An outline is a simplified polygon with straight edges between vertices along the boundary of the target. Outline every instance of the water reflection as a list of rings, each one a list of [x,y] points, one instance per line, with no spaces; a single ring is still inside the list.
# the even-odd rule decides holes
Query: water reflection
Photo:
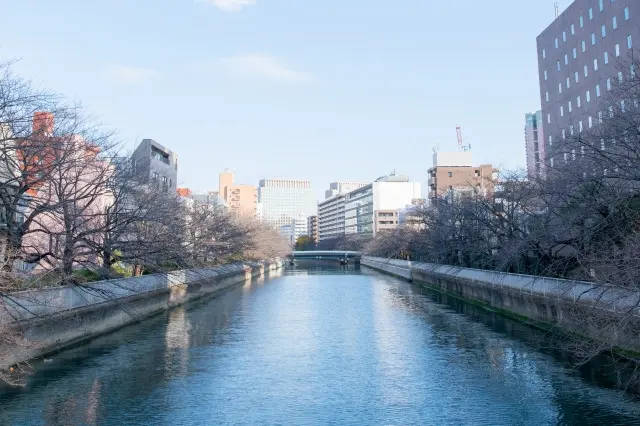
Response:
[[[636,420],[638,401],[600,386],[568,367],[564,359],[538,350],[539,334],[528,327],[428,290],[386,276],[366,273],[334,263],[299,263],[274,276],[257,277],[216,298],[202,299],[54,356],[51,364],[41,364],[26,389],[0,389],[0,424],[256,424],[514,424],[631,423]]]

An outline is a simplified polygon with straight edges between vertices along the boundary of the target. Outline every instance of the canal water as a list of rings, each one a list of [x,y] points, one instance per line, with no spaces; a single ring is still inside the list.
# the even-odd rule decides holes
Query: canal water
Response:
[[[23,389],[0,388],[0,425],[197,425],[220,424],[363,425],[466,425],[639,424],[640,404],[636,399],[600,385],[558,357],[537,349],[534,329],[386,275],[337,267],[331,264],[301,264],[264,280],[256,280],[216,298],[197,301],[52,356],[48,362],[35,364],[36,371]]]

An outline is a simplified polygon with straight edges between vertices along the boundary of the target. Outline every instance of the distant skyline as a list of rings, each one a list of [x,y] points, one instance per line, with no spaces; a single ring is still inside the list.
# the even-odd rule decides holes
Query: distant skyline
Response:
[[[475,162],[511,168],[525,168],[524,113],[540,110],[535,37],[554,20],[553,0],[523,10],[507,0],[442,2],[361,0],[341,1],[244,0],[86,1],[22,0],[3,4],[3,24],[0,28],[0,60],[17,59],[16,72],[37,84],[83,103],[92,115],[116,130],[130,152],[144,137],[153,139],[179,154],[178,184],[200,191],[217,189],[218,173],[228,168],[236,172],[236,181],[257,186],[259,179],[280,177],[310,180],[319,200],[331,181],[371,181],[394,170],[421,182],[426,189],[426,171],[431,165],[432,148],[438,145],[442,151],[457,149],[455,127],[461,125],[465,143],[471,143]],[[571,2],[560,2],[563,9]]]

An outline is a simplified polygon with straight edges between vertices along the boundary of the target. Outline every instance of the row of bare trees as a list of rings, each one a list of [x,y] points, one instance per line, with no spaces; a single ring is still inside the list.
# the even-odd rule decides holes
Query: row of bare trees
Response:
[[[591,281],[602,295],[611,288],[640,292],[640,80],[634,70],[640,70],[640,61],[632,58],[619,66],[621,74],[602,79],[601,87],[610,89],[606,91],[591,116],[578,117],[563,133],[544,140],[547,157],[541,178],[527,177],[524,172],[503,172],[489,185],[495,189],[487,194],[456,195],[454,191],[416,211],[410,224],[390,232],[379,234],[362,248],[370,255],[508,272]],[[582,340],[572,347],[585,362],[602,353],[619,353],[619,347],[637,346],[637,341],[622,340],[637,335],[638,306],[634,305],[612,317],[595,308],[589,315],[580,317],[586,328],[597,330],[591,339]],[[627,360],[620,364],[631,368],[629,383],[639,384],[638,363]]]
[[[222,206],[198,205],[147,183],[149,176],[142,176],[122,150],[113,133],[86,114],[80,105],[70,104],[59,96],[39,89],[13,73],[11,63],[0,64],[0,260],[3,265],[0,292],[22,287],[27,283],[41,283],[77,282],[79,269],[96,279],[130,273],[156,272],[176,268],[205,266],[234,260],[266,258],[286,253],[287,246],[277,233],[250,219],[231,216]]]

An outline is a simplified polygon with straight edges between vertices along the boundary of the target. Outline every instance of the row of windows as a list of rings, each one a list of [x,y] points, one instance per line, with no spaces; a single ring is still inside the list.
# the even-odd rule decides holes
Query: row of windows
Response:
[[[630,14],[629,7],[625,7],[624,12],[624,20],[630,20]],[[615,15],[612,19],[612,26],[614,30],[618,27],[617,17]],[[606,37],[606,25],[602,25],[601,30],[601,34],[603,38]],[[579,22],[580,28],[584,28],[584,21],[583,16],[579,16]],[[563,42],[567,42],[567,31],[565,30],[562,34],[562,38]],[[575,35],[575,25],[571,23],[570,30],[571,35]],[[559,39],[556,37],[554,40],[554,45],[556,49],[559,48]],[[591,36],[592,45],[595,45],[596,41],[595,33],[592,33]],[[591,7],[588,12],[590,21],[593,19],[593,11]],[[546,49],[543,49],[542,52],[543,59],[546,59]],[[583,40],[582,43],[583,53],[585,49],[585,43]],[[603,11],[603,7],[599,9]]]
[[[606,87],[607,91],[612,91],[612,78],[607,78],[606,83]],[[601,88],[599,83],[595,87],[595,93],[596,97],[601,97]],[[585,93],[585,99],[586,103],[591,102],[591,91],[587,90]],[[630,74],[631,78],[636,77],[636,74],[634,65],[630,65]],[[576,101],[576,105],[579,109],[582,105],[582,96],[577,96]],[[573,112],[573,105],[572,100],[569,100],[567,106],[568,112]],[[617,76],[620,84],[624,81],[624,74],[620,71]],[[564,115],[564,105],[560,105],[560,116],[563,117]],[[547,122],[550,123],[551,121],[551,115],[549,112],[547,115]],[[546,95],[548,102],[548,91]]]
[[[627,43],[628,49],[631,49],[633,45],[632,37],[629,33],[627,36]],[[615,48],[615,55],[616,57],[620,56],[620,45],[616,43]],[[572,58],[577,60],[578,53],[577,49],[573,47],[572,52]],[[569,54],[564,54],[564,64],[569,66]],[[557,71],[561,71],[561,61],[557,59],[556,63],[556,67]],[[586,49],[585,41],[582,41],[582,52],[584,53]],[[605,64],[608,63],[608,52],[605,52]],[[545,80],[549,77],[546,69],[544,75]],[[595,37],[592,33],[592,44],[595,44]],[[594,65],[595,70],[597,70],[597,65],[598,64]]]
[[[603,120],[606,113],[610,119],[614,117],[614,106],[612,105],[608,107],[607,111],[599,111],[597,114],[597,123],[595,119],[591,116],[587,116],[586,125],[581,119],[578,123],[578,127],[577,131],[582,132],[585,127],[592,128],[595,124],[601,124]],[[620,111],[623,113],[626,112],[627,105],[625,100],[621,100],[619,103],[620,107]],[[573,125],[569,125],[568,132],[570,136],[574,135],[576,130]],[[637,99],[633,99],[633,104],[636,109],[640,107],[640,101]],[[562,139],[565,140],[567,136],[567,129],[562,129],[561,132]],[[548,142],[549,146],[553,146],[553,137],[550,135],[548,138]]]

